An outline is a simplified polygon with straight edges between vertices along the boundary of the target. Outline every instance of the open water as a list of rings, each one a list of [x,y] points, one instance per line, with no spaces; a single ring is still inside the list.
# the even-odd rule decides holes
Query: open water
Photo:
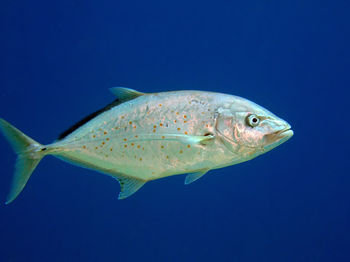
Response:
[[[108,88],[115,86],[124,86],[145,92],[191,89],[214,91],[242,96],[262,105],[291,124],[295,133],[294,137],[279,147],[249,162],[213,171],[189,186],[183,186],[184,176],[175,176],[148,183],[132,197],[122,201],[117,200],[120,185],[112,179],[95,172],[73,166],[52,157],[45,158],[35,171],[24,191],[11,205],[0,205],[0,262],[125,261],[264,261],[269,262],[324,261],[350,261],[350,178],[349,165],[350,117],[349,104],[350,34],[350,1],[313,1],[309,0],[265,1],[258,0],[244,1],[156,1],[26,0],[2,0],[0,4],[0,115],[25,133],[42,143],[50,143],[63,131],[75,122],[113,100]],[[0,202],[5,202],[12,176],[15,156],[7,142],[0,137]]]

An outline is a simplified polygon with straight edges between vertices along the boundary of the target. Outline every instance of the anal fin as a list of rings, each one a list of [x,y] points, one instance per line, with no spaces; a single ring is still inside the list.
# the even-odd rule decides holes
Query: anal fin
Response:
[[[147,182],[140,179],[135,178],[124,175],[118,175],[114,175],[114,177],[119,181],[121,190],[118,197],[119,201],[120,199],[124,199],[130,196],[140,189],[140,188]]]
[[[206,174],[209,170],[210,169],[204,169],[199,171],[198,171],[194,173],[188,174],[185,179],[185,185],[189,184],[197,180]]]

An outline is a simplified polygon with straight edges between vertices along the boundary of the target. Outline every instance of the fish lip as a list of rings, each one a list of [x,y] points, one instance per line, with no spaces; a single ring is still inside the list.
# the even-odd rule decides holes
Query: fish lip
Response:
[[[280,137],[288,136],[292,136],[294,133],[292,129],[291,130],[291,126],[288,126],[280,130],[273,133],[273,135]]]
[[[273,148],[286,141],[293,136],[294,132],[291,130],[291,126],[289,125],[279,130],[269,134],[265,135],[265,143],[264,147],[269,147]]]

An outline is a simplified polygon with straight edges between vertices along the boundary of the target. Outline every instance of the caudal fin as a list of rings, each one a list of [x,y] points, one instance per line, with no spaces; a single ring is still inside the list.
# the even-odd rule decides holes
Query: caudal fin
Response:
[[[31,175],[34,170],[41,160],[45,154],[45,147],[37,142],[33,140],[24,134],[19,130],[4,120],[0,118],[0,129],[9,142],[12,146],[14,150],[17,154],[17,158],[16,162],[14,175],[11,188],[7,198],[6,204],[11,203],[21,192],[25,186]]]

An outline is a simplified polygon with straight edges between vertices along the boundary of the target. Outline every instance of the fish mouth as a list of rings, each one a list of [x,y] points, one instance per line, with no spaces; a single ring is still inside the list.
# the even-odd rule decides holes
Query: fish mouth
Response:
[[[292,131],[291,126],[288,125],[288,126],[282,129],[267,135],[265,135],[265,142],[264,151],[268,151],[274,148],[290,139],[294,134],[293,129]]]
[[[290,126],[287,127],[272,134],[273,135],[277,138],[282,138],[286,137],[290,138],[294,133]]]

